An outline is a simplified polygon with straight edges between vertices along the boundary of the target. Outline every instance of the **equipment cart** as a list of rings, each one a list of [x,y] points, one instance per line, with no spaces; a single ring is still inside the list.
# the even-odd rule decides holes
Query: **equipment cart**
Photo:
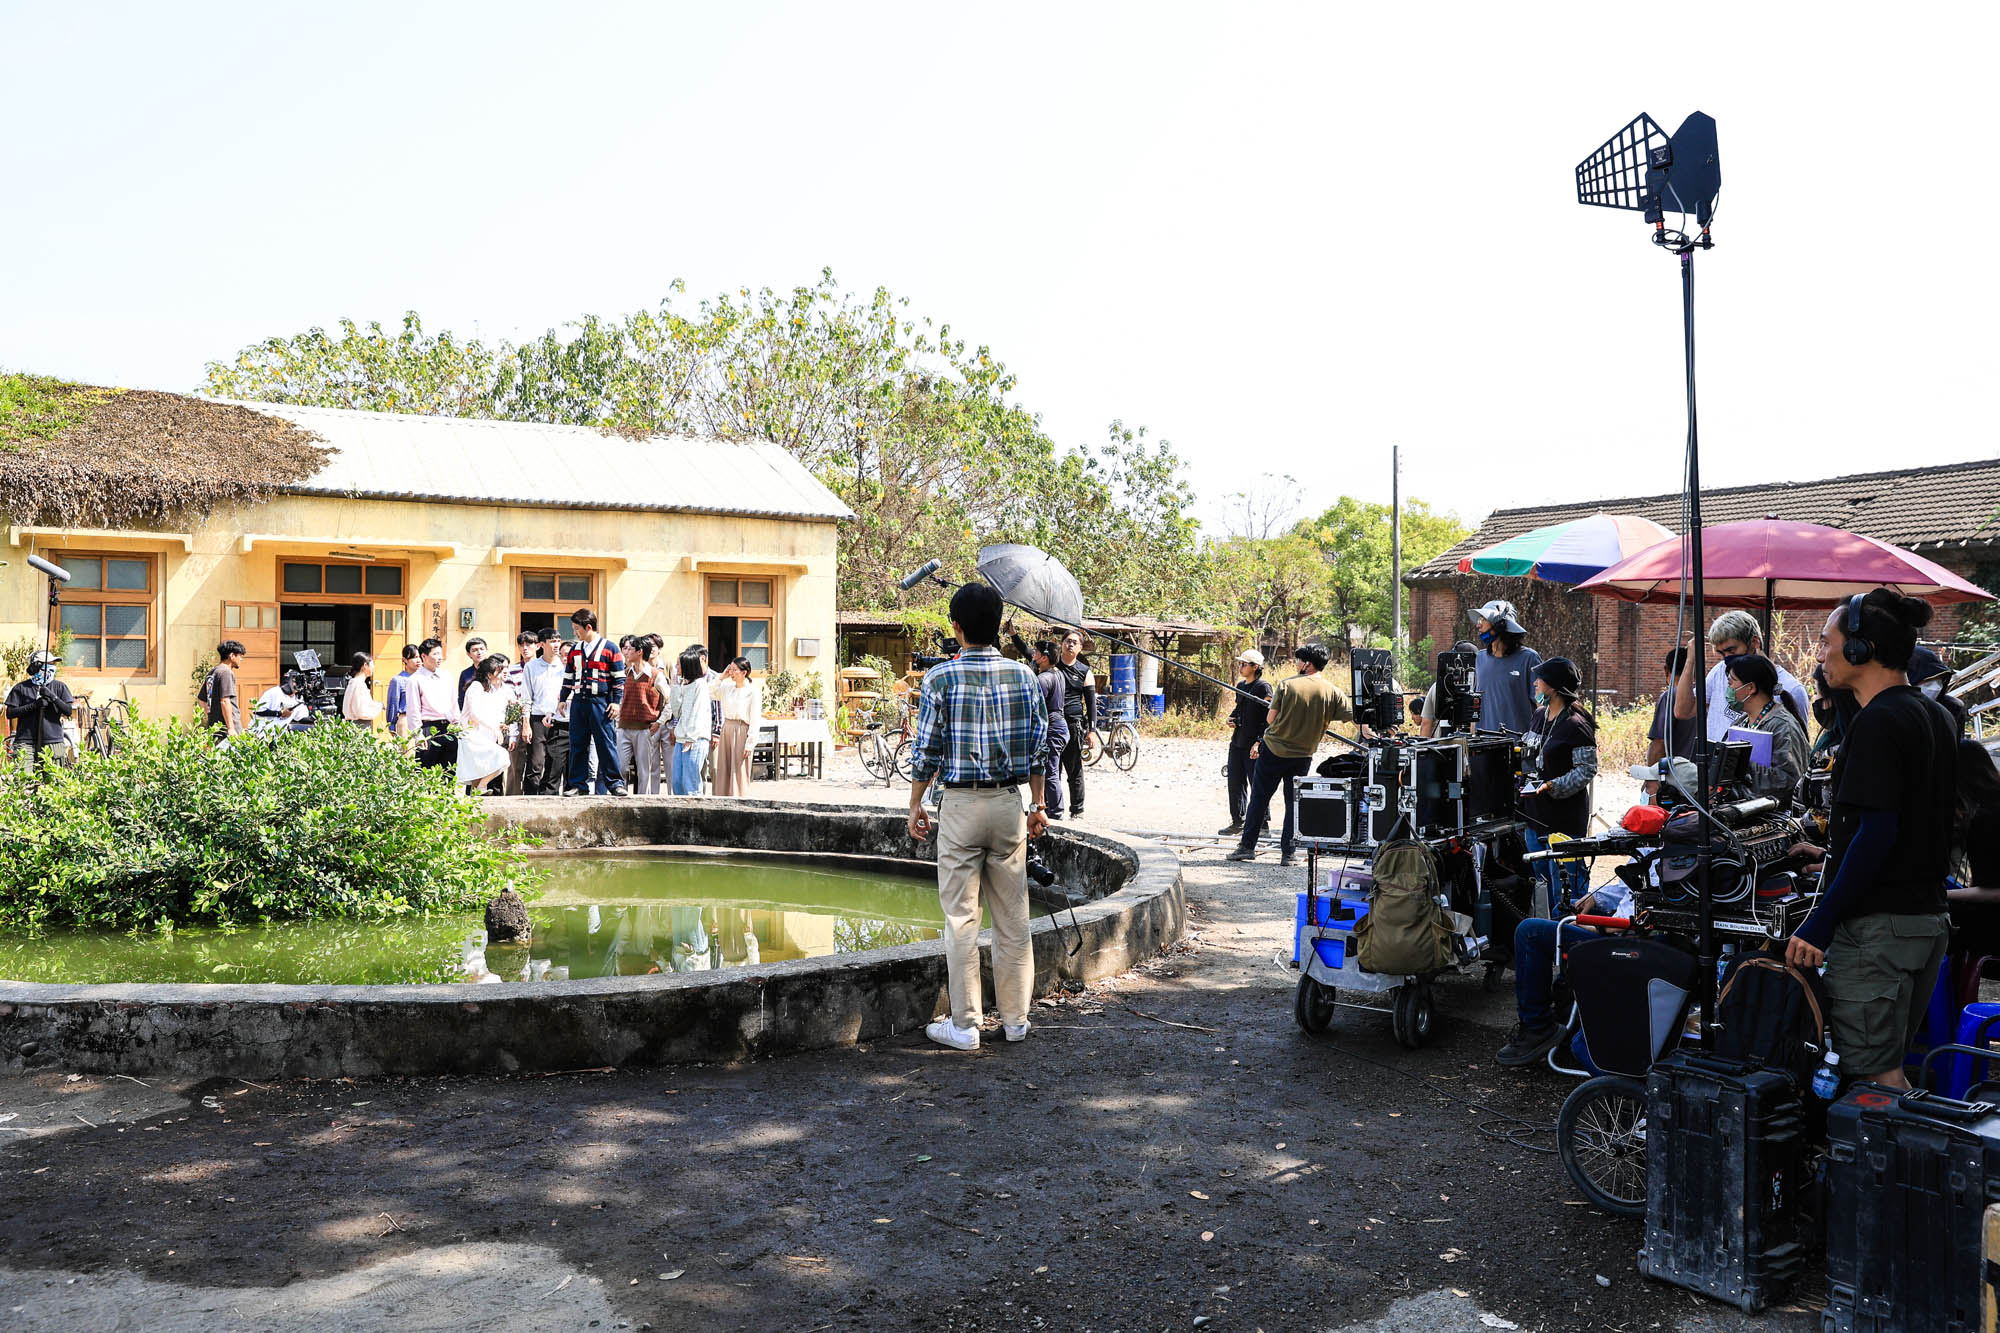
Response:
[[[1479,964],[1485,967],[1484,984],[1490,991],[1498,982],[1502,964],[1487,959],[1488,938],[1475,932],[1472,920],[1454,912],[1454,919],[1465,927],[1459,935],[1460,962],[1456,967],[1414,975],[1380,974],[1361,970],[1353,938],[1354,928],[1368,912],[1373,879],[1366,869],[1341,866],[1321,882],[1319,848],[1307,852],[1307,887],[1298,897],[1293,964],[1300,972],[1295,1001],[1295,1018],[1303,1030],[1314,1035],[1326,1031],[1337,1007],[1380,1011],[1380,1005],[1342,1002],[1339,991],[1389,996],[1392,1031],[1397,1042],[1410,1050],[1422,1047],[1430,1036],[1434,1013],[1434,981],[1440,976]]]

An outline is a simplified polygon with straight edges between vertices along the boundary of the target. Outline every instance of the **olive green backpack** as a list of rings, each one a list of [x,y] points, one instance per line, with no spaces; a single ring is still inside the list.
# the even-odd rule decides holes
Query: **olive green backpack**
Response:
[[[1368,910],[1357,923],[1353,933],[1359,964],[1364,971],[1392,975],[1419,975],[1451,967],[1458,962],[1456,936],[1449,913],[1437,901],[1442,881],[1436,856],[1424,842],[1397,839],[1380,846],[1371,868],[1373,881]]]

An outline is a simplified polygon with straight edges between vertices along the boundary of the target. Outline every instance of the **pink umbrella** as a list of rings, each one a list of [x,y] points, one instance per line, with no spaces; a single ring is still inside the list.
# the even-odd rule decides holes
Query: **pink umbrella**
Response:
[[[1709,526],[1703,530],[1704,598],[1710,606],[1765,609],[1767,628],[1770,608],[1800,609],[1830,607],[1850,596],[1881,586],[1936,604],[1994,600],[1994,595],[1926,558],[1866,535],[1816,524],[1768,518]],[[1579,590],[1641,603],[1677,602],[1683,590],[1685,538],[1677,537],[1648,548],[1578,584]]]

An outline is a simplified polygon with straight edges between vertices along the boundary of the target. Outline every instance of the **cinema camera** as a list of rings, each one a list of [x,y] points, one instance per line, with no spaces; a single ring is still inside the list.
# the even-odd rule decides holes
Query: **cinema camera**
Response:
[[[315,650],[305,649],[293,653],[297,677],[296,695],[315,715],[322,714],[337,716],[340,711],[339,692],[329,684],[327,672]],[[344,688],[344,682],[338,682]]]

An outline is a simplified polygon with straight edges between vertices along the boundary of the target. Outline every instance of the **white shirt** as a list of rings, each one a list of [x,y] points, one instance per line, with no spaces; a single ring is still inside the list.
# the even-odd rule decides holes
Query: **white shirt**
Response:
[[[754,725],[761,717],[761,685],[752,679],[739,685],[725,677],[715,687],[721,703],[723,722],[737,721]]]
[[[564,663],[548,661],[538,655],[527,663],[523,669],[523,685],[527,709],[531,716],[546,718],[557,713],[560,693],[565,671]]]
[[[251,728],[262,735],[284,729],[293,723],[310,722],[311,709],[300,699],[285,692],[281,685],[271,687],[260,696],[252,708]]]
[[[1720,662],[1709,671],[1706,681],[1708,712],[1707,736],[1710,741],[1723,741],[1730,726],[1740,724],[1743,715],[1734,708],[1727,691],[1726,662]],[[1809,718],[1811,714],[1807,693],[1801,682],[1773,660],[1778,680],[1779,692],[1790,695],[1798,707],[1800,716]]]
[[[347,720],[355,722],[371,722],[381,712],[381,705],[373,698],[368,677],[357,675],[350,678],[343,696],[342,714]]]

